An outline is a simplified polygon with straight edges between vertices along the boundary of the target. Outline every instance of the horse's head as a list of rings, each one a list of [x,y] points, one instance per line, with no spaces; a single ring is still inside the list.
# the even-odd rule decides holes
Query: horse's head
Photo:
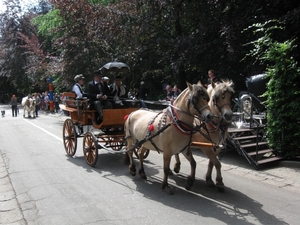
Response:
[[[33,99],[32,106],[35,107],[36,105],[36,99]]]
[[[27,99],[28,103],[27,104],[29,108],[34,107],[35,107],[36,103],[36,100],[32,98],[29,98]]]
[[[231,107],[231,102],[232,96],[234,92],[233,86],[233,82],[230,80],[223,80],[222,83],[216,84],[212,82],[212,85],[208,87],[208,93],[211,98],[209,102],[209,105],[213,113],[218,116],[225,120],[228,123],[230,123],[232,119],[233,113]]]
[[[195,84],[193,85],[187,82],[189,92],[189,96],[188,100],[189,110],[192,114],[197,115],[199,116],[201,120],[208,122],[212,120],[214,116],[211,111],[208,105],[209,99],[210,99],[205,87],[202,86],[201,83]]]

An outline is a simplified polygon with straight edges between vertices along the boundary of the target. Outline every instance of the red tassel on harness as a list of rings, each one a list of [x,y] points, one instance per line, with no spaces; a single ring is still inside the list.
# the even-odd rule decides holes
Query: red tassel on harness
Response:
[[[126,121],[128,117],[128,115],[125,115],[124,117],[124,121]]]
[[[149,132],[150,131],[153,131],[154,129],[153,123],[152,125],[151,123],[148,127]]]

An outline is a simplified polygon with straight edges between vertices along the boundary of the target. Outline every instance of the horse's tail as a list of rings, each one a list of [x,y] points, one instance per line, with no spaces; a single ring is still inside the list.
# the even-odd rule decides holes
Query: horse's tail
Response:
[[[132,115],[135,112],[131,112],[127,117],[124,124],[124,137],[126,144],[127,147],[127,139],[131,137],[130,126],[130,119]],[[130,160],[129,156],[126,151],[122,159],[121,160],[124,164],[128,165],[130,164]]]
[[[130,159],[128,154],[126,153],[128,152],[125,152],[121,160],[121,162],[125,164],[125,165],[129,165],[130,163]]]
[[[23,97],[21,103],[22,106],[24,106],[28,98],[29,97]]]

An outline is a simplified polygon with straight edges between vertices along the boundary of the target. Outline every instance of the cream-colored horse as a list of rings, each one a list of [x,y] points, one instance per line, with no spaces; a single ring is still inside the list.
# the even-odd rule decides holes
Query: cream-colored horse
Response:
[[[28,118],[31,118],[31,114],[32,112],[32,117],[35,118],[36,116],[35,114],[36,100],[30,97],[26,96],[27,97],[22,98],[21,104],[23,107],[23,117],[25,117],[25,112],[27,112]]]
[[[234,92],[233,86],[233,82],[230,80],[223,80],[222,83],[217,84],[213,83],[208,87],[207,91],[210,97],[210,100],[208,104],[211,110],[215,116],[213,120],[205,123],[205,127],[203,123],[196,119],[194,121],[197,125],[201,127],[199,131],[193,135],[192,140],[193,142],[197,142],[212,143],[218,146],[222,144],[226,140],[228,132],[228,127],[231,122],[233,113],[231,109],[231,99]],[[212,178],[212,170],[214,165],[216,168],[216,185],[219,191],[224,191],[224,184],[222,180],[221,169],[221,164],[217,157],[222,148],[215,149],[212,147],[202,147],[201,145],[200,149],[206,154],[209,159],[208,169],[206,175],[206,182],[210,185],[214,185]],[[180,162],[178,154],[176,156],[175,154],[176,162],[174,166],[174,170],[177,174],[180,169]]]
[[[172,155],[182,152],[187,157],[190,162],[191,168],[191,173],[188,178],[186,188],[190,188],[195,180],[195,171],[196,163],[189,149],[191,142],[192,135],[194,132],[193,122],[196,115],[201,120],[208,122],[212,120],[213,116],[208,106],[209,97],[205,88],[201,85],[192,85],[187,83],[188,87],[177,97],[172,106],[168,106],[165,110],[159,113],[143,110],[138,110],[131,113],[125,122],[125,137],[127,141],[127,148],[130,161],[129,170],[132,175],[136,174],[135,164],[133,160],[133,149],[140,147],[138,152],[139,156],[139,173],[142,178],[146,179],[146,175],[143,166],[143,155],[148,149],[155,150],[163,153],[163,160],[164,176],[162,184],[162,189],[167,191],[169,195],[173,193],[168,185],[168,180],[170,162]]]

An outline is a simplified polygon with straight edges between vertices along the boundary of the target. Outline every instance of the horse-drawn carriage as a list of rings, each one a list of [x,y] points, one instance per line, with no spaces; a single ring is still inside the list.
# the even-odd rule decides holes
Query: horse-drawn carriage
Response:
[[[191,165],[191,173],[188,178],[186,188],[190,189],[195,179],[195,172],[196,164],[189,146],[200,147],[210,160],[206,181],[213,184],[211,177],[212,167],[215,166],[217,170],[217,185],[220,189],[224,189],[222,180],[219,161],[216,157],[219,151],[213,151],[222,144],[226,135],[227,127],[228,123],[231,119],[232,112],[230,108],[230,101],[233,90],[231,87],[232,82],[224,82],[223,84],[212,87],[208,94],[205,88],[201,85],[194,85],[188,84],[188,86],[175,101],[161,112],[154,112],[142,110],[135,107],[118,109],[103,109],[103,122],[98,125],[93,122],[96,115],[96,111],[88,107],[88,100],[77,100],[74,93],[64,93],[68,98],[65,105],[61,106],[61,109],[70,112],[71,119],[66,119],[63,126],[63,141],[66,152],[69,156],[73,156],[76,152],[77,144],[77,138],[83,137],[83,151],[84,157],[89,165],[93,166],[96,164],[98,156],[98,148],[107,149],[117,151],[123,150],[126,144],[126,151],[130,161],[129,169],[131,174],[135,176],[135,166],[132,157],[132,153],[136,154],[140,161],[139,174],[145,179],[147,179],[143,168],[143,159],[148,156],[149,150],[153,150],[164,153],[164,180],[161,188],[168,190],[167,178],[169,173],[170,159],[172,155],[176,154],[176,163],[173,170],[178,173],[180,169],[179,153],[183,153],[189,161]],[[98,135],[92,132],[91,127],[99,131]],[[202,125],[195,125],[195,120],[201,122]]]
[[[103,120],[101,124],[95,124],[96,110],[90,108],[88,99],[75,99],[75,93],[71,92],[65,92],[64,94],[67,98],[64,105],[60,105],[62,110],[69,112],[71,118],[66,119],[63,125],[63,141],[66,153],[70,156],[74,156],[77,148],[77,139],[83,137],[83,152],[85,160],[90,166],[94,166],[96,164],[98,157],[98,149],[103,149],[117,151],[122,150],[125,145],[124,132],[124,117],[137,109],[136,107],[123,108],[117,109],[103,109]],[[94,130],[100,131],[97,133],[93,132],[91,128],[95,128]]]

